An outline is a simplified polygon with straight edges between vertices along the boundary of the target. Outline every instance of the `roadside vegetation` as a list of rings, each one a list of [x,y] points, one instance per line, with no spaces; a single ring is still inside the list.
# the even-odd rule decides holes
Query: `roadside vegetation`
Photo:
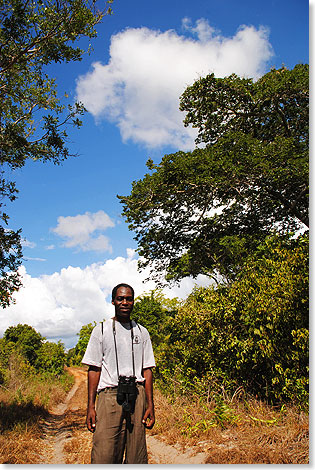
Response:
[[[10,464],[26,464],[41,463],[40,458],[42,449],[41,428],[40,423],[48,414],[49,409],[64,399],[73,382],[73,378],[64,371],[66,356],[63,344],[48,342],[31,326],[19,324],[6,330],[4,336],[0,341],[0,462]]]
[[[156,425],[150,433],[158,436],[165,442],[178,448],[194,448],[196,452],[206,452],[206,463],[211,464],[307,464],[309,460],[309,429],[308,414],[291,404],[275,407],[253,397],[244,396],[241,392],[237,393],[232,397],[228,397],[223,391],[221,397],[211,399],[207,402],[196,395],[172,396],[167,395],[156,388],[155,393],[156,419]]]

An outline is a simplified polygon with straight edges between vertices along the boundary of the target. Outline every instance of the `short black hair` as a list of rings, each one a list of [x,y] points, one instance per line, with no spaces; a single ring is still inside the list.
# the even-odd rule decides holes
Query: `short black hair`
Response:
[[[132,296],[134,299],[134,289],[129,284],[123,283],[121,283],[117,285],[113,288],[112,293],[112,300],[114,300],[115,299],[118,288],[123,287],[129,288],[132,292]]]

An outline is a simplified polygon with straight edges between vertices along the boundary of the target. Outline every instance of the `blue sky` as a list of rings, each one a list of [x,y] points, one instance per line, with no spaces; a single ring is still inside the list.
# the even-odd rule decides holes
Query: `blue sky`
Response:
[[[0,335],[10,324],[29,323],[49,339],[60,339],[70,348],[76,341],[76,334],[83,324],[108,317],[112,312],[109,295],[112,287],[120,281],[134,284],[137,296],[154,288],[154,282],[142,283],[145,275],[137,272],[136,242],[121,216],[121,205],[115,195],[129,195],[132,181],[143,177],[146,171],[145,163],[149,157],[158,163],[164,154],[193,148],[194,133],[181,125],[184,116],[178,111],[179,95],[197,78],[210,72],[222,77],[231,73],[257,78],[272,68],[286,66],[291,69],[295,64],[308,62],[308,2],[304,0],[201,0],[143,1],[115,0],[113,6],[113,15],[106,17],[97,28],[98,36],[93,42],[94,51],[80,62],[50,67],[49,72],[56,77],[60,95],[67,92],[71,100],[80,99],[88,109],[81,130],[69,130],[69,149],[80,156],[68,160],[61,166],[31,162],[11,175],[20,191],[18,200],[7,205],[11,229],[22,228],[25,240],[23,268],[24,287],[16,296],[16,304],[3,311],[0,320]],[[185,298],[197,281],[186,279],[177,287],[164,290],[167,296]],[[196,283],[205,285],[210,281],[200,276]]]

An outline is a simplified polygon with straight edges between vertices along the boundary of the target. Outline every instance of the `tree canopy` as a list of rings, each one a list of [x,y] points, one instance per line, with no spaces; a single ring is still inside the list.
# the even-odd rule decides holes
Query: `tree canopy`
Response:
[[[81,60],[85,50],[75,45],[79,40],[81,46],[83,37],[90,39],[96,36],[95,27],[106,13],[110,13],[109,5],[113,0],[102,3],[103,11],[98,11],[96,0],[0,0],[0,98],[1,102],[0,117],[0,163],[2,167],[0,178],[0,219],[2,223],[0,230],[0,305],[4,307],[9,304],[12,292],[18,289],[20,284],[16,271],[21,261],[20,231],[13,231],[8,228],[8,216],[3,210],[6,198],[12,200],[16,199],[17,189],[14,182],[6,180],[6,169],[14,170],[22,167],[27,159],[52,162],[58,164],[71,155],[67,142],[67,125],[80,127],[81,123],[79,117],[84,111],[82,104],[78,103],[66,107],[58,96],[55,79],[49,75],[48,65]]]
[[[32,327],[26,324],[19,324],[16,326],[11,326],[5,331],[4,336],[5,341],[13,343],[17,345],[21,350],[23,354],[32,366],[34,364],[37,357],[37,353],[41,346],[45,338]]]
[[[300,64],[289,70],[283,68],[271,71],[255,82],[235,75],[224,78],[215,78],[213,74],[199,80],[185,91],[181,98],[180,110],[186,111],[185,125],[191,124],[200,130],[196,143],[202,143],[203,147],[190,152],[178,152],[164,156],[160,164],[154,164],[152,160],[147,161],[149,172],[141,180],[134,182],[130,196],[119,196],[130,229],[134,231],[140,257],[140,268],[150,266],[152,278],[161,279],[166,273],[166,278],[176,280],[186,276],[196,276],[201,273],[217,277],[219,273],[227,280],[233,280],[249,254],[254,252],[264,238],[275,231],[279,233],[295,233],[308,225],[308,66]]]

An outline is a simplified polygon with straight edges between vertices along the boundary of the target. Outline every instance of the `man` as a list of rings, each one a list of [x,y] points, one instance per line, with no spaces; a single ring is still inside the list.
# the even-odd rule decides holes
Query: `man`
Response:
[[[148,463],[145,435],[145,428],[151,429],[155,421],[153,397],[153,376],[152,369],[155,365],[152,347],[148,331],[142,326],[131,320],[130,316],[134,305],[134,289],[127,284],[119,284],[112,290],[112,303],[115,308],[115,316],[108,320],[94,327],[85,353],[82,362],[89,365],[88,376],[88,390],[87,427],[93,434],[93,443],[91,459],[91,464],[110,463],[122,464],[124,455],[124,463],[133,464],[144,464]]]

